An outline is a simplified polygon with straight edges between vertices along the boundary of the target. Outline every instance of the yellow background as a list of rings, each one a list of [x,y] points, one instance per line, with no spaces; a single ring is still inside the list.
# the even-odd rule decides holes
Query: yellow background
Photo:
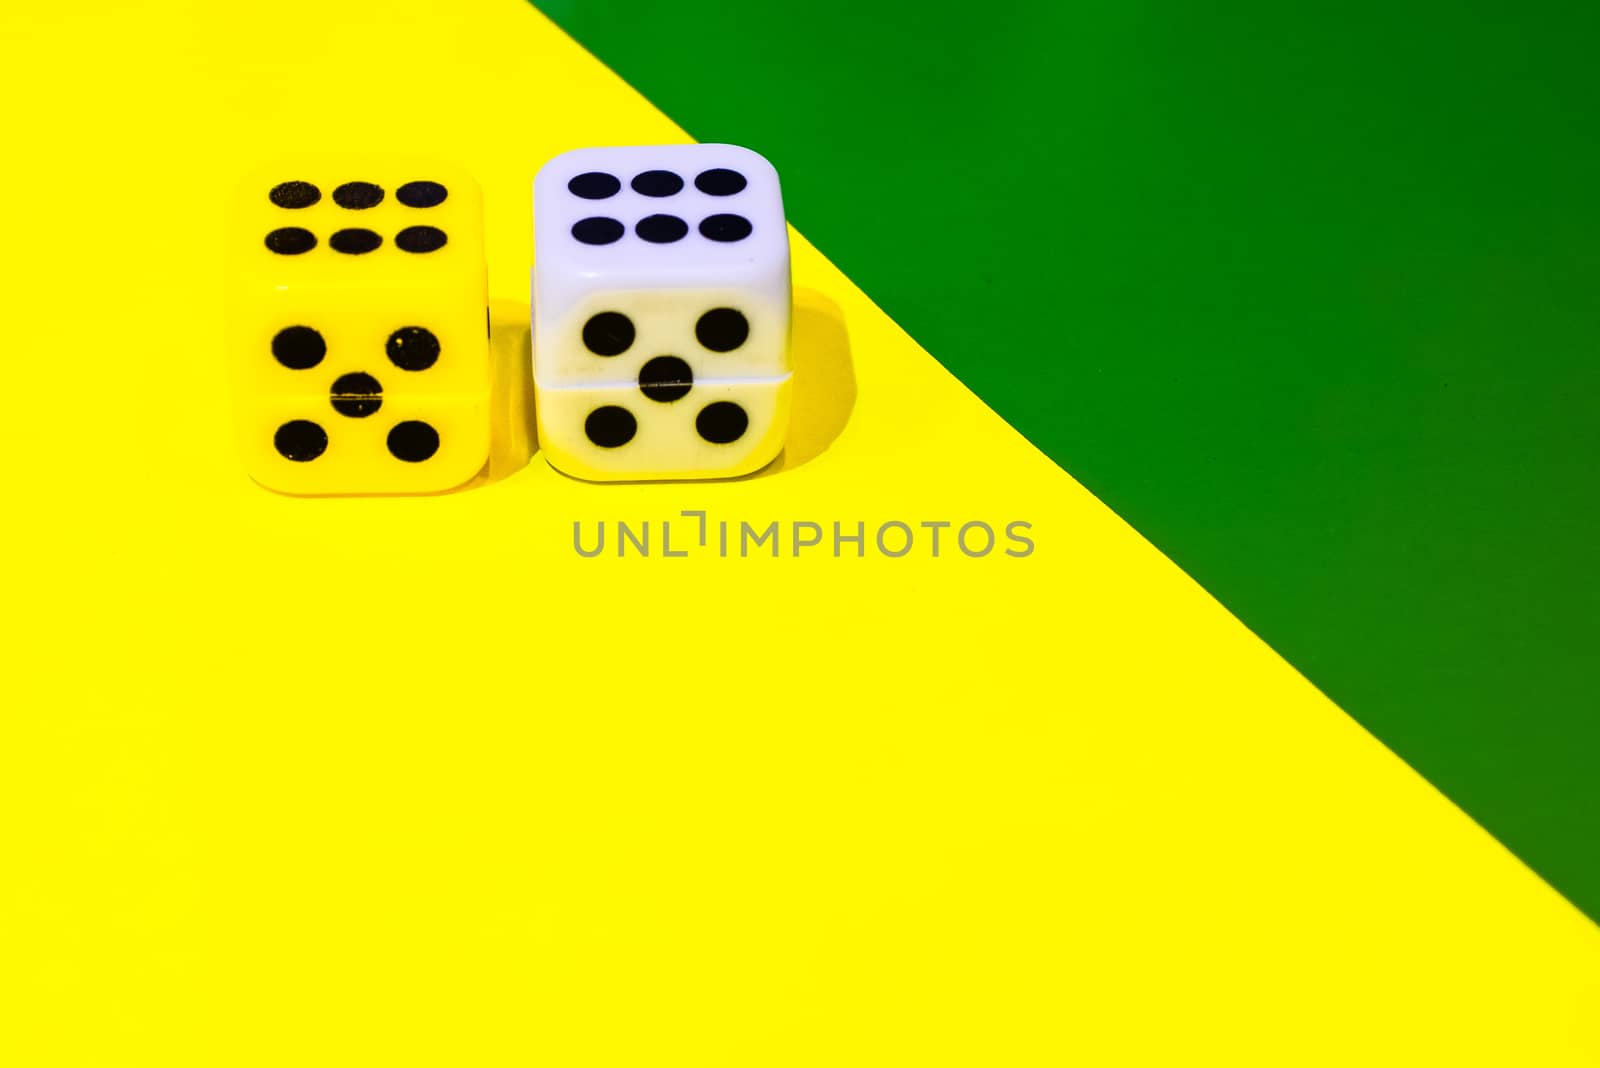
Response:
[[[300,500],[256,488],[232,453],[220,277],[227,199],[240,174],[284,153],[421,151],[459,162],[484,185],[498,358],[512,375],[525,339],[530,179],[544,158],[582,144],[681,140],[663,117],[519,0],[330,5],[292,0],[268,5],[138,4],[4,9],[5,359],[6,625],[0,744],[0,1063],[22,1065],[1579,1064],[1600,1062],[1596,929],[1316,692],[1168,562],[980,405],[809,246],[796,239],[796,431],[776,470],[721,484],[598,486],[568,480],[525,452],[508,415],[491,480],[465,492],[420,499]],[[1034,555],[877,559],[577,558],[571,522],[662,520],[696,507],[730,521],[1031,521]]]

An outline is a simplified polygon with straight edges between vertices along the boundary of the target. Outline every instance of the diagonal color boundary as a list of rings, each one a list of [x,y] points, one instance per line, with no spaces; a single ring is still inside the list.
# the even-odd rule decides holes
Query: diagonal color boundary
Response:
[[[1585,47],[1600,31],[1597,10],[1535,3],[1506,14],[1442,4],[1357,4],[1326,15],[1259,0],[1221,13],[1180,3],[998,6],[823,0],[798,8],[717,0],[539,0],[538,5],[700,139],[750,142],[779,162],[795,220],[892,315],[1000,414],[1144,533],[1344,707],[1577,903],[1600,917],[1600,700],[1594,670],[1600,615],[1593,549],[1600,534],[1600,360],[1593,291],[1600,237],[1600,75]]]

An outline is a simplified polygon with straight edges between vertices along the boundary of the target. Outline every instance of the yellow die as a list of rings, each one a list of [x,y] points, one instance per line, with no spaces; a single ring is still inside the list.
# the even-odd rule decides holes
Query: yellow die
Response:
[[[368,160],[357,162],[300,162],[259,174],[244,184],[234,213],[229,347],[241,449],[250,475],[268,488],[294,494],[392,494],[437,492],[461,485],[482,470],[489,458],[491,381],[481,194],[471,177],[440,165]]]

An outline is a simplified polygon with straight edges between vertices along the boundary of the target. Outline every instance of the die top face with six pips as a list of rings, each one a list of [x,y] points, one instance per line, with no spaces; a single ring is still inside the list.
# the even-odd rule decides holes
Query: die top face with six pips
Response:
[[[534,370],[540,446],[552,464],[569,474],[595,480],[728,477],[756,470],[777,456],[787,430],[791,371],[789,347],[791,295],[787,230],[777,173],[763,157],[742,147],[712,144],[582,149],[547,162],[535,181]]]
[[[296,494],[428,493],[449,489],[471,479],[487,463],[490,438],[487,298],[481,195],[472,178],[444,165],[367,159],[347,162],[305,161],[273,167],[247,180],[240,190],[231,240],[231,355],[241,449],[252,477],[270,488]]]

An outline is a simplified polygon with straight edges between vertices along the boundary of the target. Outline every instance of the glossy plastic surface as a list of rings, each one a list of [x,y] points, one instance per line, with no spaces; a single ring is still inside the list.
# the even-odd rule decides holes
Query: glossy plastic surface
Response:
[[[756,471],[779,454],[788,422],[791,303],[788,238],[778,178],[770,164],[756,153],[731,145],[673,145],[583,149],[559,155],[542,169],[535,183],[534,368],[541,449],[556,468],[581,478],[607,480],[729,477]]]
[[[289,162],[259,172],[243,183],[237,197],[230,239],[232,262],[229,356],[232,364],[239,443],[248,471],[261,485],[293,494],[401,494],[439,492],[463,484],[485,466],[490,446],[487,306],[481,194],[470,176],[435,163],[370,160]]]

